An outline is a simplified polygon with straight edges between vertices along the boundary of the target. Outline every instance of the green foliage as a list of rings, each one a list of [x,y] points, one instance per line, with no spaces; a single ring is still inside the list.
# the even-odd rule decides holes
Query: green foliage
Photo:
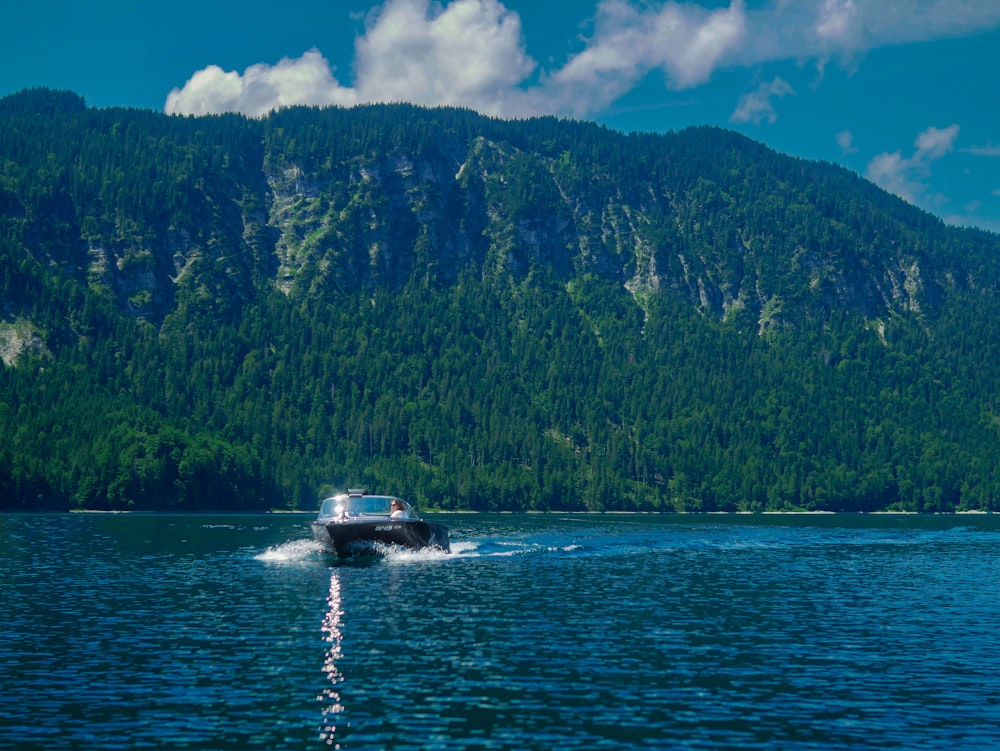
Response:
[[[1000,498],[1000,426],[998,244],[996,236],[950,228],[836,167],[789,159],[734,134],[707,128],[662,135],[621,135],[593,125],[546,118],[506,123],[459,110],[394,106],[284,110],[258,122],[238,117],[174,118],[136,110],[92,110],[74,95],[34,89],[0,100],[0,348],[0,510],[68,509],[237,510],[314,507],[318,492],[352,484],[390,490],[439,509],[994,511]]]

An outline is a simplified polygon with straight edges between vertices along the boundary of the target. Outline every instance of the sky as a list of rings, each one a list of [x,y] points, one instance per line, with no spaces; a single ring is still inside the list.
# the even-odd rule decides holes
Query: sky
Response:
[[[126,106],[188,116],[235,110],[256,118],[280,106],[406,101],[424,105],[453,105],[505,118],[551,115],[594,121],[620,131],[667,132],[705,123],[735,130],[786,154],[840,164],[951,224],[1000,232],[1000,0],[469,0],[101,0],[95,3],[61,0],[30,3],[7,3],[0,26],[0,97],[32,86],[74,91],[95,107]]]

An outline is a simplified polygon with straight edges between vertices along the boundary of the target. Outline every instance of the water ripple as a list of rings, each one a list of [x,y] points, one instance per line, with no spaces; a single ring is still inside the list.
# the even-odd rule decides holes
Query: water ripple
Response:
[[[601,517],[453,517],[453,554],[394,552],[376,563],[340,565],[304,538],[307,521],[300,517],[0,516],[0,605],[4,613],[0,660],[5,700],[0,706],[0,744],[25,749],[92,748],[305,749],[309,748],[536,749],[668,748],[719,749],[994,748],[1000,741],[1000,653],[992,628],[1000,612],[1000,525],[988,518],[959,523],[948,520]]]

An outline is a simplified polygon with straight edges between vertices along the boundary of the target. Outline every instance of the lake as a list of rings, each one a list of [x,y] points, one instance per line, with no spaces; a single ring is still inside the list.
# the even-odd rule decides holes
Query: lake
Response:
[[[0,747],[20,749],[669,749],[995,749],[1000,741],[1000,516],[855,516],[431,515],[451,527],[453,552],[401,553],[373,561],[341,563],[319,552],[308,538],[308,515],[210,516],[69,514],[0,516]]]

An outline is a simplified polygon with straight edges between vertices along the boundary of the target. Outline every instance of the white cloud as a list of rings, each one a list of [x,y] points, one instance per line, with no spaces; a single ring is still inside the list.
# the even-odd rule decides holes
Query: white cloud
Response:
[[[508,114],[522,106],[519,101],[523,95],[518,86],[535,70],[536,64],[524,51],[519,16],[494,0],[455,0],[442,9],[431,6],[429,0],[390,0],[371,16],[365,36],[356,43],[357,93],[362,101],[405,101],[429,105],[465,105],[488,114]]]
[[[165,111],[172,114],[203,114],[233,110],[255,117],[286,105],[351,105],[367,102],[404,101],[429,105],[463,105],[488,114],[530,114],[534,110],[525,103],[526,94],[517,87],[537,65],[524,51],[519,17],[496,0],[454,0],[444,8],[425,0],[389,0],[370,14],[364,35],[355,42],[355,85],[343,87],[334,77],[329,64],[315,49],[294,60],[285,59],[273,67],[265,64],[252,65],[242,75],[211,66],[195,73],[183,88],[176,88],[168,95]]]
[[[879,154],[867,163],[867,177],[883,188],[916,205],[925,205],[929,202],[936,203],[942,201],[941,196],[928,196],[926,180],[929,173],[931,163],[951,152],[959,132],[959,125],[954,124],[942,129],[931,127],[920,133],[915,142],[915,150],[911,157],[904,158],[900,151]]]
[[[961,150],[964,152],[972,154],[976,156],[1000,156],[1000,146],[990,144],[969,147]]]
[[[227,72],[213,65],[195,73],[182,88],[175,88],[168,95],[164,109],[166,113],[202,115],[230,111],[240,112],[252,116],[260,116],[283,106],[298,104],[328,105],[335,104],[350,106],[359,103],[355,90],[342,87],[334,78],[328,62],[317,50],[310,50],[297,59],[284,59],[274,66],[260,64],[248,67],[242,76],[235,72]]]
[[[858,152],[858,149],[853,142],[853,133],[849,130],[842,130],[836,134],[836,141],[841,150],[841,153],[845,155]]]
[[[278,107],[297,104],[323,105],[389,101],[466,106],[488,114],[518,116],[547,113],[590,116],[609,106],[651,72],[661,72],[668,87],[677,91],[702,85],[721,69],[762,66],[779,61],[813,62],[821,73],[831,58],[853,65],[868,48],[952,36],[1000,26],[1000,3],[992,0],[773,0],[748,7],[748,0],[731,0],[727,6],[710,8],[701,2],[669,0],[601,0],[596,7],[592,33],[579,52],[548,70],[541,70],[525,49],[520,16],[496,0],[387,0],[369,14],[363,34],[355,41],[354,81],[341,84],[320,51],[310,50],[299,58],[248,67],[242,74],[211,65],[193,74],[186,84],[170,92],[164,109],[169,113],[192,114],[232,111],[258,116]],[[734,112],[734,118],[774,121],[772,98],[788,94],[779,88],[747,95]]]
[[[914,195],[917,191],[917,186],[912,183],[908,161],[903,158],[900,151],[889,153],[881,153],[868,162],[866,174],[868,178],[886,190],[914,203]]]
[[[873,45],[895,44],[928,40],[965,34],[986,28],[993,28],[1000,20],[1000,5],[992,0],[891,0],[853,0],[857,7],[856,19],[850,24],[851,34],[863,29],[865,39]]]
[[[630,89],[649,72],[658,70],[664,73],[669,86],[675,89],[689,88],[706,82],[717,68],[725,64],[741,46],[746,29],[744,0],[732,0],[729,7],[712,11],[695,5],[668,2],[659,6],[639,7],[625,0],[605,0],[598,5],[594,33],[584,50],[570,59],[564,67],[544,79],[543,86],[544,100],[556,103],[561,110],[580,115],[596,111],[606,106]]]
[[[730,122],[741,123],[751,122],[758,124],[765,120],[770,123],[777,121],[777,114],[773,105],[772,98],[776,97],[780,98],[795,93],[792,86],[778,76],[773,81],[761,85],[754,91],[742,96],[736,108],[730,117]]]
[[[992,0],[854,0],[778,0],[748,14],[752,33],[747,51],[747,61],[759,63],[785,59],[814,60],[821,66],[832,56],[848,61],[867,50],[882,46],[924,41],[967,34],[996,27],[1000,20],[1000,4]]]
[[[847,38],[852,35],[855,29],[859,11],[854,0],[824,0],[818,11],[815,29],[817,36],[821,39],[828,39],[836,42]]]
[[[919,134],[915,144],[917,149],[913,159],[924,163],[939,158],[952,151],[954,143],[959,131],[959,125],[954,124],[942,129],[930,127]]]

